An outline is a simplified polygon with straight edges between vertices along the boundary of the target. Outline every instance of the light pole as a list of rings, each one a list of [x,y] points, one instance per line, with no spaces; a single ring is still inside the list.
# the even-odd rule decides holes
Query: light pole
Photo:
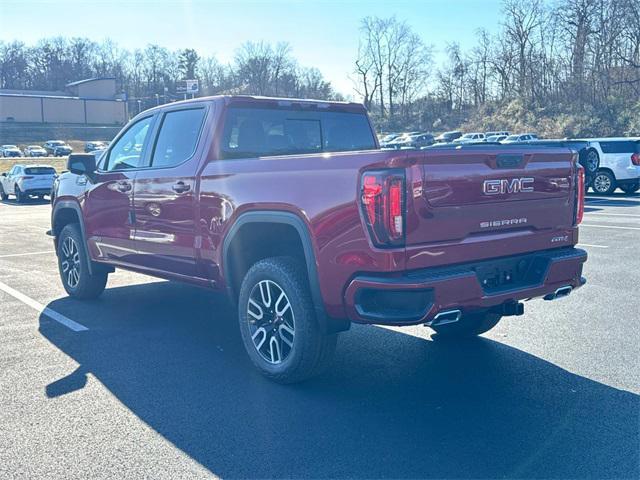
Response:
[[[141,103],[142,103],[140,99],[137,100],[138,108],[138,113],[141,113]]]

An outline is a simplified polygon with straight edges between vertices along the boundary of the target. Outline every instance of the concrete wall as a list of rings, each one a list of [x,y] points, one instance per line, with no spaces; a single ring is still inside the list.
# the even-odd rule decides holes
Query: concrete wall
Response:
[[[44,123],[85,123],[84,106],[84,100],[63,98],[59,99],[51,98],[43,98]]]
[[[0,122],[10,121],[11,117],[16,122],[42,122],[41,98],[35,97],[1,96],[0,97]]]
[[[127,119],[126,102],[111,100],[88,100],[72,98],[35,97],[25,96],[6,96],[0,94],[0,122],[27,122],[32,123],[41,122],[46,123],[93,124],[112,125],[125,123]]]
[[[91,124],[123,124],[126,120],[126,102],[103,101],[97,100],[86,100],[86,123]]]

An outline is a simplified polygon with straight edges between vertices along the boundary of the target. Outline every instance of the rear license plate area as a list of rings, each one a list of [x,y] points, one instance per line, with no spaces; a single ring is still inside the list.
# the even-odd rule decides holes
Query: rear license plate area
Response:
[[[485,293],[492,294],[510,290],[533,286],[540,284],[543,280],[549,264],[548,259],[534,256],[498,260],[478,266],[474,269],[478,280]]]

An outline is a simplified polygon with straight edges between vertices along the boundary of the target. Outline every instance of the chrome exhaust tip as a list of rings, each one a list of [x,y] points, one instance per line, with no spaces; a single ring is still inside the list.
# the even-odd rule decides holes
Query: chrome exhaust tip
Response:
[[[438,313],[433,319],[425,324],[427,326],[442,325],[459,321],[462,316],[462,312],[458,308],[453,310],[449,310]]]
[[[554,293],[544,296],[543,298],[548,301],[557,299],[568,296],[572,291],[573,287],[569,285],[558,288]]]

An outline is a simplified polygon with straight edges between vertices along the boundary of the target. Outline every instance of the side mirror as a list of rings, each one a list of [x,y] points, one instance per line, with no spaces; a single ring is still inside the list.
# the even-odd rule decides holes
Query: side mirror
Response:
[[[2,172],[4,173],[0,174],[0,176],[5,177],[7,176],[7,173],[6,172]]]
[[[67,163],[67,169],[72,173],[78,175],[84,175],[92,181],[95,179],[96,163],[95,155],[90,154],[70,154]]]

